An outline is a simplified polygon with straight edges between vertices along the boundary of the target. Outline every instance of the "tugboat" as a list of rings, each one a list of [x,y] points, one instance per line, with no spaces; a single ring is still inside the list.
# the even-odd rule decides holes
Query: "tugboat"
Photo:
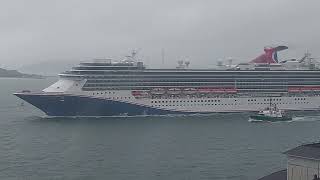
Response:
[[[257,121],[261,121],[261,122],[265,121],[270,122],[287,121],[293,120],[292,119],[292,117],[285,114],[286,113],[282,110],[280,110],[275,104],[264,110],[259,112],[258,114],[250,116],[250,120],[254,122]]]

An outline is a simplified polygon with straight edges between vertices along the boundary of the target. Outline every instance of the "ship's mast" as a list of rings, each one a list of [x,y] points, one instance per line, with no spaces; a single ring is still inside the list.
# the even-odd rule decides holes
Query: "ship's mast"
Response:
[[[123,61],[128,62],[132,62],[136,63],[137,61],[137,59],[135,58],[138,53],[140,50],[140,49],[136,50],[132,50],[130,55],[125,56],[125,60]]]
[[[163,47],[161,50],[161,52],[162,66],[164,66],[165,56],[165,52]]]

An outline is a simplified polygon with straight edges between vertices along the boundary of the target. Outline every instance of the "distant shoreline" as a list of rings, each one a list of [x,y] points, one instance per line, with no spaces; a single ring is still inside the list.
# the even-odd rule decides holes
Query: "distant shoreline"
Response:
[[[19,71],[15,70],[8,70],[1,68],[0,69],[0,78],[29,78],[38,79],[42,79],[46,78],[45,76],[41,75],[34,74],[30,74],[20,73]]]
[[[11,77],[7,76],[0,76],[0,79],[44,79],[49,78],[45,76],[43,77],[19,77],[9,76]]]

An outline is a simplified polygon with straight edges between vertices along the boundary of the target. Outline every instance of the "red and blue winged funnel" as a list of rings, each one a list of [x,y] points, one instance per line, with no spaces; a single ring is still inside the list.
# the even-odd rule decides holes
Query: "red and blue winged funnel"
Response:
[[[286,46],[279,46],[275,47],[265,47],[264,49],[265,53],[259,56],[250,62],[253,63],[268,63],[266,64],[278,63],[278,61],[277,52],[288,49],[288,47]]]

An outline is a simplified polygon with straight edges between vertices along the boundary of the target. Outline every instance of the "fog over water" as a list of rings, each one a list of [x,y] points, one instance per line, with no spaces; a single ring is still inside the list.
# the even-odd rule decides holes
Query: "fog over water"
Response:
[[[250,60],[261,53],[265,45],[288,45],[290,50],[281,53],[280,58],[301,57],[307,48],[315,56],[320,57],[320,26],[318,22],[320,1],[316,0],[303,1],[299,0],[270,0],[266,1],[248,0],[202,0],[198,1],[178,0],[174,1],[168,0],[157,1],[153,0],[139,0],[135,1],[121,0],[56,0],[52,1],[46,0],[3,0],[0,7],[0,67],[21,69],[31,65],[46,62],[53,64],[71,64],[75,62],[96,58],[107,57],[119,58],[127,54],[132,49],[141,49],[139,57],[152,67],[174,67],[178,59],[185,58],[190,59],[192,67],[205,67],[216,64],[216,60],[231,57],[243,61]],[[161,61],[161,48],[165,48],[165,66]]]

